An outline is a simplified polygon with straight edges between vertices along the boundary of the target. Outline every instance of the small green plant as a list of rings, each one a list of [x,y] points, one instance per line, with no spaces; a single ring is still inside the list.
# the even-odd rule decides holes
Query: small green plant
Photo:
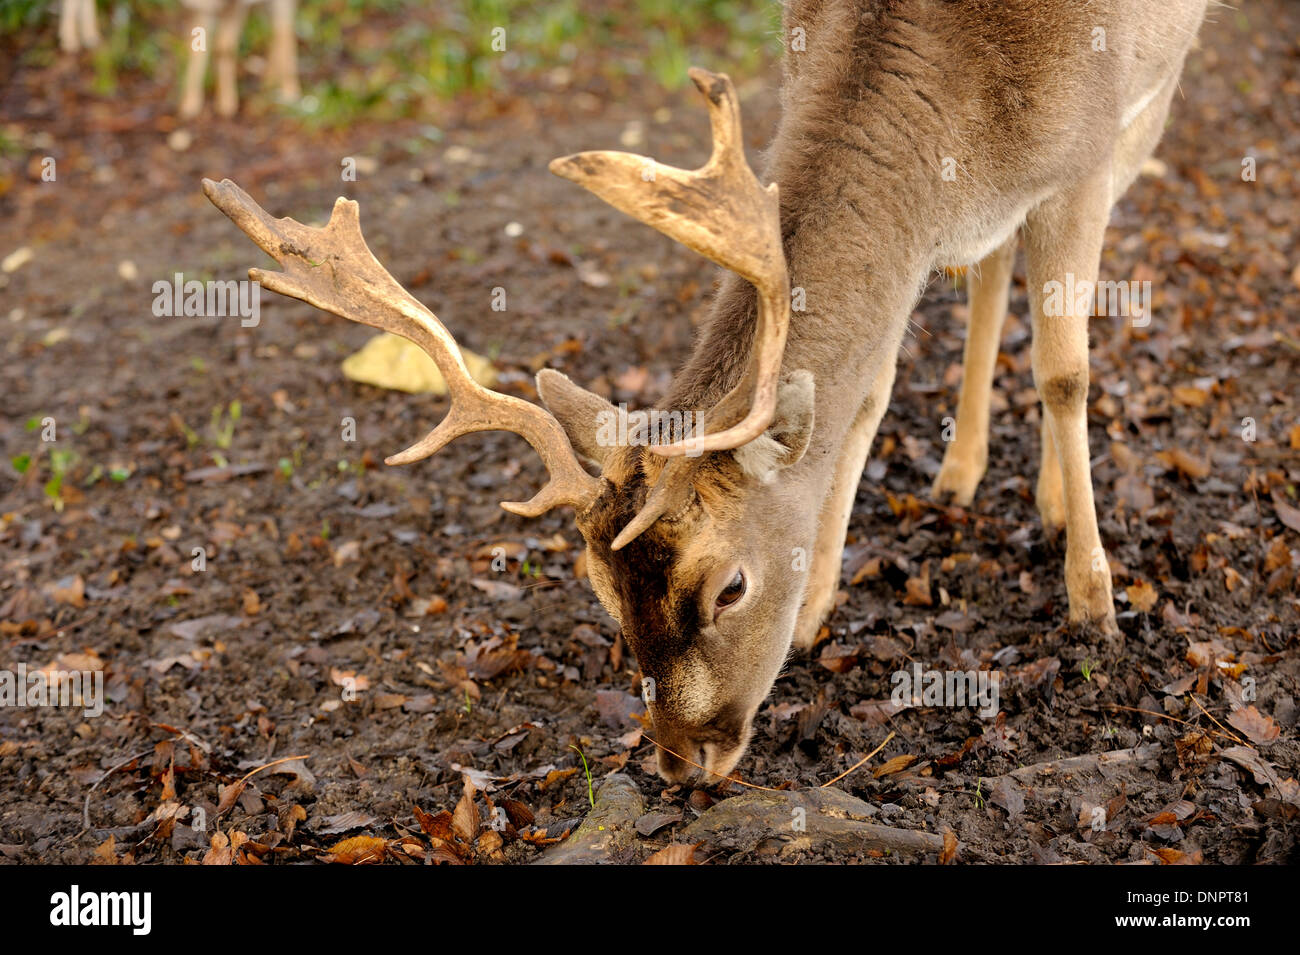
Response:
[[[31,455],[24,453],[11,458],[11,464],[15,470],[21,475],[26,474],[30,467],[32,460]]]
[[[570,744],[569,748],[578,753],[582,762],[586,778],[587,783],[589,803],[593,809],[595,808],[592,776],[584,753],[576,745]]]
[[[224,451],[229,449],[233,441],[235,428],[242,416],[242,405],[240,401],[234,400],[230,404],[226,412],[219,406],[213,408],[210,427],[213,442],[216,447]]]
[[[277,466],[279,473],[286,479],[291,479],[294,472],[294,466],[292,460],[286,457],[281,457],[278,461]]]
[[[1091,659],[1085,659],[1081,666],[1080,671],[1085,680],[1090,682],[1095,668],[1099,662]]]
[[[64,505],[62,493],[65,477],[75,462],[77,457],[75,452],[67,450],[51,450],[50,455],[51,476],[44,485],[44,493],[50,500],[57,512],[62,512]]]
[[[976,809],[983,809],[985,804],[982,792],[982,777],[977,779],[977,786],[974,795]]]

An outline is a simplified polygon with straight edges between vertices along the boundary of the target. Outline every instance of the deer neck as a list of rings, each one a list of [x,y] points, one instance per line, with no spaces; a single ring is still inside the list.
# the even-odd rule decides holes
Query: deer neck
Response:
[[[782,367],[785,372],[808,369],[816,381],[815,426],[807,460],[830,462],[879,377],[891,373],[911,313],[934,259],[935,236],[923,225],[899,227],[899,223],[935,222],[919,205],[931,190],[916,183],[828,174],[817,176],[795,170],[783,177],[783,167],[795,165],[804,151],[778,138],[770,154],[769,175],[781,184],[784,245],[792,289],[791,318]],[[707,408],[739,379],[749,358],[757,306],[755,288],[730,273],[724,277],[696,347],[670,389],[664,406],[684,410]]]

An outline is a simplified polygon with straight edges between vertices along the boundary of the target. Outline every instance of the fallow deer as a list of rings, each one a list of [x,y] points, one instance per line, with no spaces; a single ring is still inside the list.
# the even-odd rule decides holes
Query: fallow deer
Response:
[[[233,116],[238,108],[237,64],[239,43],[248,7],[263,0],[183,0],[184,5],[193,12],[189,40],[190,54],[186,70],[179,111],[181,118],[194,118],[202,110],[210,40],[214,43],[216,66],[215,111],[222,116]],[[286,102],[297,100],[300,94],[297,63],[297,46],[294,23],[298,0],[268,0],[272,32],[265,76],[266,85],[276,85],[279,97]],[[202,42],[194,35],[202,29]]]
[[[783,113],[760,184],[745,163],[735,91],[726,76],[691,71],[712,117],[713,153],[707,164],[691,173],[621,152],[592,152],[556,160],[550,168],[728,269],[696,348],[660,406],[703,415],[684,440],[620,447],[601,436],[615,408],[554,370],[536,378],[545,408],[484,389],[468,375],[451,334],[374,260],[360,233],[357,204],[341,197],[324,229],[271,217],[231,181],[203,183],[208,197],[283,268],[282,272],[249,271],[267,287],[348,319],[406,336],[432,355],[451,385],[451,411],[429,436],[387,462],[408,463],[431,455],[457,436],[480,430],[514,430],[533,445],[551,474],[534,499],[501,506],[524,517],[569,504],[588,546],[588,570],[596,595],[621,627],[655,693],[647,700],[658,738],[660,775],[673,782],[728,774],[747,746],[753,718],[794,646],[810,648],[837,592],[846,528],[868,451],[891,394],[897,357],[909,316],[929,276],[939,267],[972,265],[965,367],[955,431],[933,491],[968,505],[985,470],[989,395],[1018,233],[1024,236],[1033,337],[1031,364],[1043,408],[1037,502],[1045,526],[1066,530],[1065,582],[1071,623],[1115,631],[1109,567],[1099,537],[1090,472],[1087,426],[1089,299],[1045,312],[1046,286],[1071,277],[1074,289],[1095,281],[1108,213],[1159,139],[1182,64],[1204,14],[1205,0],[790,0],[784,11],[785,35],[800,38],[784,58]],[[803,290],[805,309],[791,312],[791,285]],[[579,461],[600,465],[596,478]]]

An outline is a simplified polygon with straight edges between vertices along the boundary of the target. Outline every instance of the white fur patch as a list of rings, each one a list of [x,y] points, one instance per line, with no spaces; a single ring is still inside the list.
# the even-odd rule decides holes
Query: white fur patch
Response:
[[[779,385],[776,410],[773,422],[766,432],[747,444],[732,451],[733,457],[746,475],[769,484],[778,470],[794,463],[802,457],[811,435],[815,389],[815,381],[811,372],[802,369],[790,373]]]
[[[786,447],[765,432],[757,438],[733,451],[733,457],[747,476],[769,483],[774,479],[778,465],[787,451]]]

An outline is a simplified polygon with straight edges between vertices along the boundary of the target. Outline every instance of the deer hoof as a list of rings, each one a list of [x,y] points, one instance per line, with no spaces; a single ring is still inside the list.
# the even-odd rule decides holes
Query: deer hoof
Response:
[[[975,466],[972,462],[945,459],[931,489],[931,497],[936,503],[968,507],[972,504],[976,490],[983,476],[983,468]]]

